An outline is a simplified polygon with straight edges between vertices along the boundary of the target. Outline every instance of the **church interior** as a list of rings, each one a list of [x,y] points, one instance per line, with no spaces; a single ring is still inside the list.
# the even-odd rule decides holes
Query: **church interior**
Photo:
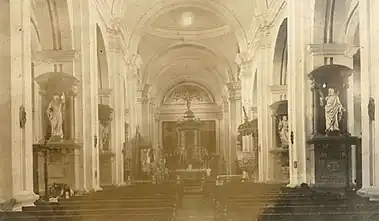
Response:
[[[379,99],[379,89],[375,74],[379,69],[379,56],[374,49],[379,46],[379,24],[374,21],[375,11],[379,11],[379,1],[375,0],[65,0],[0,0],[0,65],[1,69],[0,94],[0,220],[119,221],[208,221],[345,220],[379,220],[379,142],[375,141],[379,134],[376,128],[379,112],[374,102]]]

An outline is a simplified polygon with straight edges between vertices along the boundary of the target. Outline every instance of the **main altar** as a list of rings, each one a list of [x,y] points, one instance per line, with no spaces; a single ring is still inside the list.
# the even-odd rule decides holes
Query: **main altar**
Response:
[[[194,113],[191,109],[191,98],[187,98],[187,109],[184,114],[183,118],[176,122],[175,129],[177,136],[176,144],[174,145],[174,149],[170,150],[166,150],[166,157],[167,161],[170,161],[170,167],[169,167],[171,175],[177,178],[188,180],[199,180],[205,175],[207,170],[208,170],[209,164],[208,160],[209,156],[208,149],[201,145],[201,133],[205,123],[198,118],[196,118]]]

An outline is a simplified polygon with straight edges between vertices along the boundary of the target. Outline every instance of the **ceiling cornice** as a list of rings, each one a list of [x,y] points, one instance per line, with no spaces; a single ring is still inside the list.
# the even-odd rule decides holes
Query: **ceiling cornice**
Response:
[[[222,36],[228,34],[231,30],[230,26],[228,25],[224,25],[217,27],[208,29],[194,30],[186,31],[188,30],[172,30],[160,28],[153,27],[149,25],[148,27],[144,29],[144,32],[150,35],[151,35],[162,38],[178,39],[193,40],[198,40],[210,38],[214,38]]]

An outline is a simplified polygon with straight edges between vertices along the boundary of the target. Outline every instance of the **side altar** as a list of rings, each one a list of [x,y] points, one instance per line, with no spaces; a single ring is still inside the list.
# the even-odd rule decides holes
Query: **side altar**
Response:
[[[79,80],[73,75],[61,72],[50,72],[39,75],[34,80],[38,83],[39,89],[41,110],[39,122],[43,136],[40,141],[33,144],[33,172],[34,192],[40,195],[42,191],[47,201],[50,195],[49,190],[49,186],[56,184],[66,185],[72,189],[74,189],[78,181],[75,175],[76,167],[80,154],[81,144],[76,141],[74,135],[75,128],[74,127],[74,101],[76,94],[76,90]]]
[[[310,182],[313,187],[318,188],[331,188],[344,189],[348,191],[361,187],[361,139],[356,136],[352,136],[347,129],[347,111],[348,84],[348,79],[353,71],[344,66],[338,65],[325,65],[314,70],[308,75],[312,82],[313,102],[313,113],[312,126],[313,132],[307,141],[309,145],[311,175],[312,179]],[[356,170],[356,177],[353,177],[353,170]],[[353,161],[355,161],[356,168],[353,168]]]

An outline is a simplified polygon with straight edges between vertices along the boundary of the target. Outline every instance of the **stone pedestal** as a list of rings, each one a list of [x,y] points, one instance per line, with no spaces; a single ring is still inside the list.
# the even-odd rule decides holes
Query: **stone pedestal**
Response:
[[[75,153],[75,149],[81,148],[81,146],[72,141],[62,141],[60,142],[47,142],[39,144],[33,144],[33,176],[34,192],[41,195],[45,195],[45,200],[48,200],[49,192],[48,194],[48,189],[51,184],[56,183],[67,184],[70,188],[75,190],[75,185],[77,181],[75,175],[75,164],[80,163],[76,161]]]
[[[103,186],[108,186],[114,184],[112,176],[114,164],[114,158],[115,154],[113,152],[109,151],[101,151],[99,155],[99,160],[100,170],[98,176],[100,176],[100,185]]]
[[[315,136],[308,140],[310,151],[312,155],[313,162],[311,162],[312,174],[311,185],[317,188],[336,188],[340,189],[343,188],[347,190],[355,189],[354,182],[352,179],[352,167],[351,150],[352,145],[355,145],[357,150],[360,150],[360,142],[359,138],[350,136],[325,136],[321,135],[319,136]],[[357,158],[361,158],[361,155],[357,154]],[[356,186],[361,186],[361,184],[357,182]],[[356,152],[360,154],[360,151]],[[357,168],[361,166],[357,165]]]

